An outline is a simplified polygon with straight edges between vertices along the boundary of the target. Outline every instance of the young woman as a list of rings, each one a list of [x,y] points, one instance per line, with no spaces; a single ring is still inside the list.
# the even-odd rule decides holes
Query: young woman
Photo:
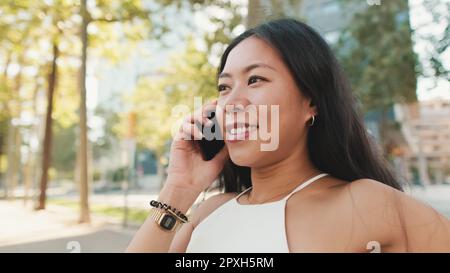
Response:
[[[368,135],[345,77],[327,43],[309,26],[291,19],[282,19],[263,24],[245,32],[233,40],[222,56],[218,78],[218,99],[186,118],[171,146],[167,180],[157,200],[171,207],[169,214],[166,208],[157,207],[134,237],[127,250],[131,252],[365,252],[373,251],[390,252],[450,252],[450,221],[430,207],[404,194],[398,179],[382,158]],[[225,137],[225,147],[210,161],[203,160],[197,144],[191,137],[202,137],[195,123],[207,124],[206,112],[215,109],[222,133]],[[279,129],[277,148],[269,151],[261,149],[262,139],[249,140],[250,133],[261,131],[261,123],[277,124]],[[183,225],[181,215],[175,216],[174,212],[186,213],[202,191],[207,188],[219,177],[225,193],[218,194],[201,203]],[[273,111],[254,119],[228,121],[252,105],[279,105],[279,115],[274,122]],[[171,230],[171,220],[182,227],[177,231]]]

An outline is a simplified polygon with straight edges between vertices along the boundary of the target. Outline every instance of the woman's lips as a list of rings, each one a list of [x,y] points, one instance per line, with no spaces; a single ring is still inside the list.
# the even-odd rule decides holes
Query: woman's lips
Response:
[[[239,142],[243,140],[248,140],[250,136],[251,133],[256,133],[256,131],[258,127],[257,125],[253,125],[243,124],[241,125],[227,126],[225,141],[229,143],[235,143]]]

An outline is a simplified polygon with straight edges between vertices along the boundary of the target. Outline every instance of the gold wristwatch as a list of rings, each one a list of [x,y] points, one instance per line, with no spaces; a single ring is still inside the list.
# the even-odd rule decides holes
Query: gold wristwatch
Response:
[[[151,208],[150,213],[150,217],[155,220],[155,221],[163,230],[168,231],[176,231],[180,228],[183,223],[178,218],[175,214],[168,210],[166,210],[158,208]]]

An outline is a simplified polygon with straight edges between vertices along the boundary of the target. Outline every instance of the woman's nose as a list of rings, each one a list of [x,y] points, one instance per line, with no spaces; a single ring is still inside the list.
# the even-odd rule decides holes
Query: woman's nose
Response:
[[[233,112],[244,111],[246,107],[250,104],[250,102],[245,96],[244,92],[236,92],[236,90],[233,90],[225,99],[222,104],[223,107],[225,107],[225,111],[228,112]]]

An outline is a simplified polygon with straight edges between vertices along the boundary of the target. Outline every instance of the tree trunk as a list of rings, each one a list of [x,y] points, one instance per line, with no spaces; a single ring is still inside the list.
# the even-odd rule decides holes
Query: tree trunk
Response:
[[[87,30],[89,22],[89,18],[86,4],[87,0],[81,0],[81,10],[82,22],[80,34],[82,45],[81,63],[79,83],[80,93],[80,104],[79,109],[80,121],[80,128],[79,133],[80,133],[78,150],[79,176],[80,204],[80,216],[79,223],[90,223],[90,216],[88,198],[88,171],[87,140],[87,122],[86,99],[86,66],[87,58],[88,36]]]
[[[46,201],[46,191],[48,183],[48,170],[51,163],[51,155],[52,135],[53,137],[52,128],[52,123],[53,101],[54,93],[56,88],[57,74],[57,62],[59,54],[58,44],[54,40],[53,47],[53,56],[51,65],[51,69],[48,80],[47,108],[46,115],[45,129],[44,136],[43,144],[42,161],[42,170],[40,184],[40,188],[39,203],[35,210],[41,210],[45,209]]]
[[[265,21],[287,17],[290,17],[299,19],[303,2],[302,0],[248,0],[248,9],[247,20],[246,25],[247,29],[259,25]]]
[[[261,0],[249,0],[248,3],[248,11],[246,25],[247,29],[251,28],[259,24],[263,20],[264,16],[264,11],[261,4]]]

